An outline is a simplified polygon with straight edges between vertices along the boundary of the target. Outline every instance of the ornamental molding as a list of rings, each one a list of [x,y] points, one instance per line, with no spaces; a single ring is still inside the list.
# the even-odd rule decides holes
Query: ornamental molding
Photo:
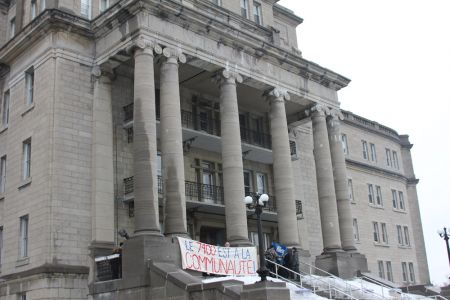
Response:
[[[187,60],[185,55],[184,55],[180,49],[170,48],[171,47],[167,47],[162,50],[162,52],[163,56],[167,58],[167,60],[174,59],[180,62],[181,63],[186,63]]]
[[[288,101],[290,100],[290,96],[287,90],[281,88],[275,87],[275,88],[268,90],[264,93],[264,97],[265,95],[269,101]]]
[[[334,109],[330,109],[330,113],[329,115],[331,120],[341,121],[344,120],[344,116],[340,110],[338,109],[332,108]]]
[[[142,36],[138,36],[136,39],[132,40],[131,44],[126,47],[126,52],[129,54],[133,54],[137,50],[151,50],[149,51],[154,52],[157,54],[162,54],[163,52],[162,48],[161,47],[156,41],[148,39]]]
[[[315,105],[309,109],[306,110],[305,113],[308,116],[313,116],[311,117],[318,116],[326,116],[330,115],[330,109],[327,107],[321,104],[317,104]]]
[[[237,83],[241,83],[244,81],[243,80],[242,76],[238,73],[237,72],[226,69],[222,69],[218,71],[217,71],[215,75],[213,77],[213,81],[220,85],[221,85],[226,82],[227,83],[233,83],[233,84]]]

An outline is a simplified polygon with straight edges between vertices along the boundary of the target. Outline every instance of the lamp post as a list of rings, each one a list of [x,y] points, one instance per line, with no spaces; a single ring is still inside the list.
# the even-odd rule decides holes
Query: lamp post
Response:
[[[266,281],[266,277],[270,274],[266,267],[263,244],[262,226],[261,221],[261,215],[265,206],[269,199],[269,196],[266,194],[257,194],[253,196],[247,196],[243,199],[246,205],[249,209],[254,209],[257,217],[258,240],[259,246],[259,253],[260,267],[257,272],[261,278],[261,281]]]
[[[444,227],[443,230],[438,230],[438,233],[440,237],[444,239],[446,243],[446,247],[448,256],[449,264],[450,266],[450,257],[449,240],[449,234],[446,227]]]

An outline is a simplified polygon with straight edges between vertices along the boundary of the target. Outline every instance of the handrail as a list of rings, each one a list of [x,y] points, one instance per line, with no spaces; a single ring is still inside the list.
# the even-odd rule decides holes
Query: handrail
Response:
[[[275,273],[269,272],[274,275],[278,278],[280,277],[284,280],[302,288],[308,288],[303,285],[305,275],[294,271],[273,261],[267,259],[265,260],[275,266]],[[340,294],[346,297],[351,300],[360,300],[352,295],[350,289],[350,294],[334,285],[318,277],[314,277],[312,281],[312,287],[314,295],[319,291],[328,292],[330,298],[331,300],[334,292],[334,297],[336,294]],[[278,274],[278,268],[282,268],[295,275],[299,277],[299,283],[294,282],[288,279],[283,277]],[[319,281],[329,288],[321,289],[319,285],[316,285],[316,281]]]
[[[334,275],[328,272],[317,267],[301,261],[299,263],[308,267],[309,267],[311,276],[313,274],[311,270],[312,268],[316,273],[320,274],[324,274],[329,277],[333,279],[336,283],[336,281],[340,282],[345,286],[345,290],[349,290],[351,292],[354,287],[355,289],[355,285],[350,284],[346,281],[341,278]],[[354,291],[361,291],[362,293],[366,293],[370,292],[371,295],[376,297],[378,299],[387,299],[384,297],[384,293],[381,295],[369,290],[364,290],[364,289],[361,282],[361,287]]]
[[[390,287],[383,283],[367,276],[363,275],[362,275],[358,278],[360,278],[366,281],[371,282],[380,286],[382,291],[382,295],[384,296],[384,289],[393,290],[391,289],[399,290],[396,288]],[[404,292],[400,290],[398,293],[399,293],[402,299],[403,299],[403,295],[406,293],[402,293]]]

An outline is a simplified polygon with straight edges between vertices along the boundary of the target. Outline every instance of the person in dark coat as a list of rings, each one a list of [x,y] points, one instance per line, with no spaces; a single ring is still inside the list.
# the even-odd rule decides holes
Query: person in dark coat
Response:
[[[292,253],[289,254],[289,269],[297,273],[299,273],[299,255],[296,247],[293,247],[292,249]],[[294,274],[296,273],[291,273],[291,279],[297,280],[298,275]]]

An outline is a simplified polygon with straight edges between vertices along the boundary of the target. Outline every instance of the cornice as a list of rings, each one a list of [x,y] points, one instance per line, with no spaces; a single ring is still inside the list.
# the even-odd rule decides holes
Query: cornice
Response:
[[[403,181],[408,184],[410,179],[405,176],[402,174],[394,172],[381,168],[371,165],[367,164],[347,158],[346,159],[346,164],[348,165],[357,167],[361,169],[368,170],[369,170],[378,174],[389,177],[398,179]]]
[[[273,7],[274,17],[278,17],[282,16],[284,20],[290,22],[288,23],[294,26],[297,26],[303,23],[303,19],[300,17],[294,14],[294,12],[288,9],[283,6],[276,4],[274,4]]]
[[[2,47],[0,49],[0,63],[9,65],[10,61],[27,49],[37,40],[48,35],[51,30],[63,30],[89,37],[93,37],[92,33],[90,30],[90,22],[87,20],[71,14],[67,12],[56,9],[47,9],[36,17],[35,19],[28,24]]]
[[[401,145],[401,139],[399,134],[394,130],[388,127],[354,114],[352,112],[341,110],[344,117],[343,122],[352,126],[355,126],[365,130],[365,131],[369,131],[376,134],[381,135]]]

